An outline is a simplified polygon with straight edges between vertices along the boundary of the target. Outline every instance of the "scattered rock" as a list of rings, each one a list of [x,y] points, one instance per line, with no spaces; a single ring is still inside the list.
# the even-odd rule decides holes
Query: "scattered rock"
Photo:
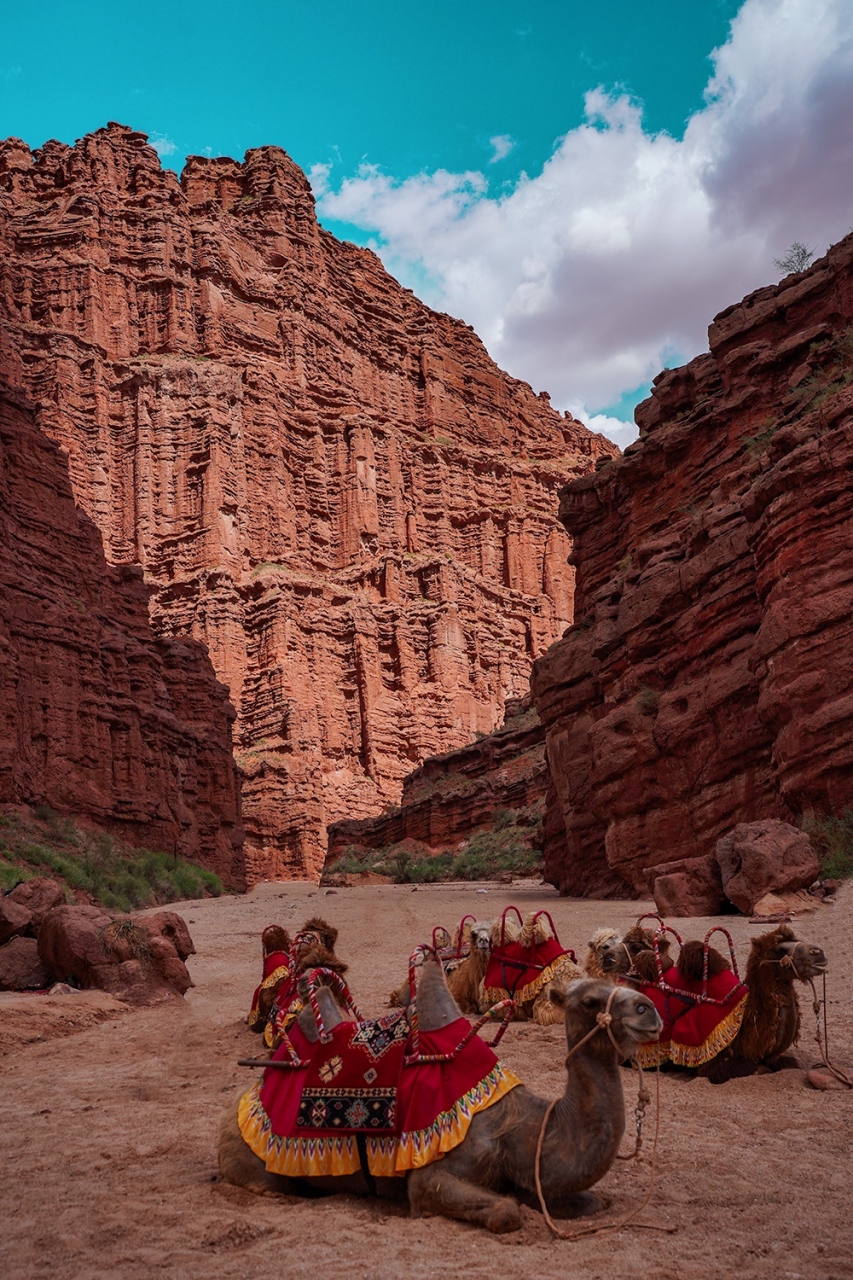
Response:
[[[726,902],[718,863],[712,855],[678,860],[647,868],[646,877],[649,889],[653,894],[658,912],[665,917],[711,916],[720,913]]]
[[[744,914],[756,913],[757,904],[768,894],[778,895],[806,889],[815,880],[820,868],[818,856],[807,835],[790,824],[773,819],[757,822],[740,824],[716,843],[716,857],[720,867],[723,887],[727,897]],[[769,915],[790,909],[789,902],[765,907]]]
[[[40,958],[35,938],[17,936],[0,948],[0,991],[20,991],[45,989],[50,983],[52,975]]]
[[[850,1092],[851,1087],[840,1080],[827,1069],[819,1066],[806,1072],[805,1082],[814,1089],[822,1091],[839,1090]],[[846,1072],[853,1080],[853,1071]]]
[[[806,890],[789,893],[767,893],[755,903],[752,909],[752,918],[763,921],[790,920],[795,916],[816,910],[819,902]]]
[[[9,894],[0,899],[0,946],[7,943],[13,938],[24,934],[30,926],[32,919],[32,914],[25,906],[14,901]]]
[[[184,921],[173,912],[162,912],[147,918],[112,918],[95,906],[59,906],[47,914],[39,932],[38,947],[40,956],[58,979],[72,978],[82,988],[96,988],[134,1005],[148,1005],[182,994],[193,985],[183,960],[195,950]]]
[[[35,877],[16,886],[6,897],[26,908],[31,914],[30,931],[36,936],[43,919],[48,912],[65,901],[64,887],[56,881],[47,877]]]

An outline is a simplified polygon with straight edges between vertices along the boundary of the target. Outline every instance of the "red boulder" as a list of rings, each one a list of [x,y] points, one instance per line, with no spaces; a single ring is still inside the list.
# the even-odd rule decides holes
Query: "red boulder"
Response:
[[[37,941],[33,938],[18,936],[0,948],[0,991],[21,991],[42,989],[48,986],[52,979],[52,975],[39,957]]]
[[[663,917],[712,916],[721,912],[726,903],[719,866],[714,856],[707,855],[695,858],[681,859],[647,868],[646,877],[658,911]]]
[[[29,930],[35,937],[44,918],[48,912],[65,901],[64,888],[56,881],[46,877],[35,877],[16,886],[8,895],[8,899],[17,903],[29,911],[32,918]]]
[[[744,914],[751,914],[759,901],[768,893],[783,894],[807,888],[818,878],[820,867],[818,856],[808,837],[799,829],[779,820],[770,819],[736,826],[716,843],[716,859],[719,864],[725,895]]]

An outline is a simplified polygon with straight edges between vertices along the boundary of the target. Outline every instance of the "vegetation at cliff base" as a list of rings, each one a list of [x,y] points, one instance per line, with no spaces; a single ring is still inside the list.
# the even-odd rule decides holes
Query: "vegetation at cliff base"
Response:
[[[847,879],[853,877],[853,807],[848,807],[838,816],[818,817],[814,815],[807,816],[802,823],[803,828],[810,838],[820,858],[822,879]]]
[[[59,816],[50,806],[42,805],[30,810],[0,814],[0,888],[9,889],[18,882],[38,876],[48,876],[65,884],[68,901],[75,901],[74,891],[81,891],[106,909],[123,912],[182,899],[222,894],[222,881],[213,872],[165,852],[127,846],[109,834],[79,828],[73,818]]]
[[[414,842],[403,842],[376,849],[359,850],[350,844],[338,859],[324,871],[322,884],[333,883],[346,876],[370,873],[385,876],[397,883],[427,883],[490,880],[507,876],[533,876],[543,873],[541,839],[542,803],[523,809],[495,809],[491,829],[477,831],[457,852],[447,851],[435,854],[412,847]]]

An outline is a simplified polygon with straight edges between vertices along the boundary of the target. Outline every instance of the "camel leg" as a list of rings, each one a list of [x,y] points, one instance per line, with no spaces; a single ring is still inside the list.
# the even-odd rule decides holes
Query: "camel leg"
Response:
[[[218,1152],[220,1174],[223,1179],[256,1194],[297,1194],[296,1180],[268,1172],[262,1160],[256,1156],[242,1138],[238,1123],[238,1109],[240,1097],[222,1114],[219,1127]]]
[[[442,1168],[443,1162],[439,1162],[414,1171],[409,1175],[408,1186],[409,1201],[413,1217],[435,1214],[478,1224],[495,1233],[506,1233],[520,1229],[523,1221],[519,1204],[512,1197],[501,1196],[462,1179]]]

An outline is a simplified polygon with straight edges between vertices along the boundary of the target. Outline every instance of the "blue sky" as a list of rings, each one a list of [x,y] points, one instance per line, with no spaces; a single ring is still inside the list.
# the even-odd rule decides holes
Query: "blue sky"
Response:
[[[91,0],[84,7],[48,2],[39,7],[38,39],[25,5],[5,14],[0,62],[0,136],[18,135],[35,147],[51,136],[69,142],[113,118],[149,133],[168,166],[179,169],[187,153],[241,155],[257,144],[281,144],[312,176],[323,222],[336,233],[376,247],[392,270],[430,302],[473,323],[500,364],[607,429],[620,439],[631,431],[619,425],[660,365],[696,354],[713,311],[773,277],[772,258],[797,238],[822,250],[853,222],[849,129],[853,7],[846,0],[559,0],[436,2],[418,6],[399,2],[255,3],[112,3]]]

